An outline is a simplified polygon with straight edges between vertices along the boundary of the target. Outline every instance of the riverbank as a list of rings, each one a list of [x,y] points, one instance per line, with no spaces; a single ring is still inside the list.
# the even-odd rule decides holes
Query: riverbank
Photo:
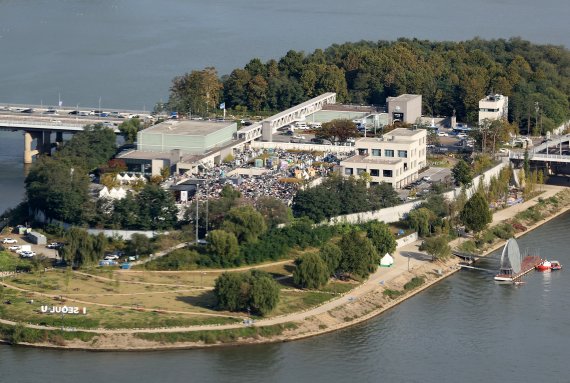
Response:
[[[319,335],[356,325],[382,313],[458,271],[458,259],[453,258],[442,262],[431,262],[430,258],[418,250],[419,240],[400,249],[394,254],[395,264],[392,268],[380,268],[363,284],[341,296],[309,310],[257,321],[254,326],[235,325],[209,326],[146,330],[142,329],[127,331],[116,330],[100,331],[95,330],[82,332],[92,334],[87,342],[73,339],[63,341],[58,344],[46,343],[19,343],[32,346],[100,351],[121,351],[179,349],[228,345],[236,345],[290,341]],[[567,188],[548,186],[542,194],[522,204],[513,206],[495,213],[502,220],[494,219],[493,225],[501,223],[553,196],[564,189],[567,196],[570,192]],[[563,199],[565,205],[557,207],[554,213],[527,227],[526,231],[514,235],[518,237],[557,217],[570,209],[569,199]],[[419,287],[405,289],[406,284],[415,279],[424,281]],[[502,246],[504,241],[500,241],[485,250],[487,254]]]

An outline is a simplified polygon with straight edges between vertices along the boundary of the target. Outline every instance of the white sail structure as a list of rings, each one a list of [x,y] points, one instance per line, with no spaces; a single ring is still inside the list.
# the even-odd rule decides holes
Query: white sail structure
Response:
[[[514,238],[510,238],[504,248],[501,257],[501,270],[505,270],[510,269],[512,274],[518,274],[521,270],[521,256],[518,244]]]

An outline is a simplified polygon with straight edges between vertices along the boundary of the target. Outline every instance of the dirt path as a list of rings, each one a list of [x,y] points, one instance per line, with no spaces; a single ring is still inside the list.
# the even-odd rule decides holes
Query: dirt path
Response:
[[[293,322],[301,322],[308,318],[324,314],[347,304],[357,302],[371,292],[383,290],[386,283],[401,277],[408,272],[431,264],[431,258],[417,249],[421,241],[416,241],[397,250],[394,256],[394,266],[387,268],[380,268],[374,273],[362,284],[344,295],[302,312],[297,312],[266,319],[257,320],[254,326],[268,326]],[[224,325],[205,325],[149,329],[133,329],[113,330],[109,329],[87,330],[82,331],[106,334],[160,333],[217,330],[241,328],[245,326],[244,324],[228,324]],[[554,186],[544,185],[545,193],[524,203],[506,208],[494,214],[492,226],[511,217],[535,204],[539,198],[547,198],[566,188]],[[50,328],[44,326],[26,325],[35,328]],[[533,226],[533,228],[541,225],[545,221],[541,221]],[[14,322],[0,320],[0,322],[14,324]],[[561,209],[560,213],[569,209]],[[330,329],[321,331],[321,332],[330,331]]]

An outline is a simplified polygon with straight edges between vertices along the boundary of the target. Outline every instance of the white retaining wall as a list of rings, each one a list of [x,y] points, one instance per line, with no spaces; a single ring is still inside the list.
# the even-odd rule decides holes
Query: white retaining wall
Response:
[[[153,238],[160,234],[168,234],[168,232],[164,232],[137,230],[123,230],[103,229],[90,228],[86,229],[89,234],[96,235],[102,232],[107,238],[120,237],[125,240],[130,240],[133,234],[141,234],[146,236],[149,238]],[[41,222],[51,224],[58,225],[62,227],[66,230],[70,229],[73,225],[55,219],[51,219],[46,217],[44,211],[37,211],[35,214],[35,220]]]
[[[313,144],[295,143],[271,142],[252,141],[250,145],[253,148],[272,149],[294,150],[313,151],[321,151],[327,153],[349,153],[355,151],[355,146],[346,146],[324,145]]]
[[[396,222],[403,218],[413,209],[422,203],[422,199],[396,206],[373,211],[364,212],[345,215],[334,217],[329,220],[328,224],[347,223],[353,224],[362,223],[374,220],[382,221],[386,223]],[[475,193],[480,182],[484,182],[487,186],[492,176],[496,177],[503,168],[509,165],[508,159],[485,172],[481,175],[474,178],[472,187],[466,190],[468,199]],[[451,200],[455,199],[461,192],[461,187],[458,187],[453,190],[442,194],[446,199]]]
[[[418,233],[416,232],[413,233],[407,236],[397,239],[396,240],[397,245],[396,248],[400,248],[406,245],[416,241],[418,240]]]

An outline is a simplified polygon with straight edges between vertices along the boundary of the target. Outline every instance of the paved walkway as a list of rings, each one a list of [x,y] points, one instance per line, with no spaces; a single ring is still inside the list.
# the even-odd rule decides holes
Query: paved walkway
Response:
[[[389,268],[380,268],[363,283],[345,295],[308,310],[256,321],[255,326],[267,326],[301,321],[309,317],[315,316],[340,307],[345,304],[356,300],[379,287],[384,283],[400,276],[406,272],[431,261],[430,257],[418,250],[419,240],[397,250],[394,256],[394,265]],[[179,332],[214,330],[242,328],[244,324],[228,324],[226,325],[205,325],[182,327],[176,327],[149,329],[117,329],[113,330],[107,329],[85,330],[80,331],[110,334],[115,333],[156,333]],[[511,217],[535,204],[538,198],[547,198],[566,188],[557,186],[543,185],[545,192],[539,196],[521,204],[509,207],[494,214],[492,225]],[[60,328],[31,325],[26,325],[29,327],[43,329],[58,329]],[[16,323],[0,319],[2,323],[16,324]]]

